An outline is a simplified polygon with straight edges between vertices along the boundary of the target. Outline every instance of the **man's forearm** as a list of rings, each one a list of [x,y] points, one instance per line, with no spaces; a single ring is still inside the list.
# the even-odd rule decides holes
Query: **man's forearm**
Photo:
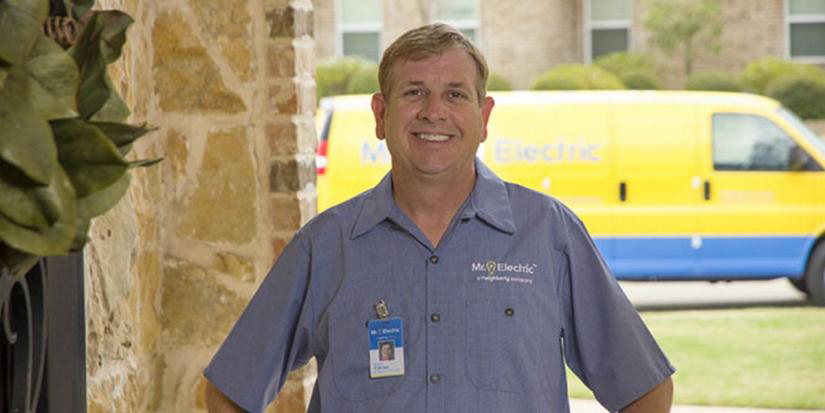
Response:
[[[207,410],[210,413],[244,413],[244,410],[242,409],[233,402],[223,393],[209,381],[207,379],[207,383],[205,395]]]
[[[620,413],[669,413],[671,407],[673,395],[673,384],[671,378],[669,377],[643,396],[620,410]]]

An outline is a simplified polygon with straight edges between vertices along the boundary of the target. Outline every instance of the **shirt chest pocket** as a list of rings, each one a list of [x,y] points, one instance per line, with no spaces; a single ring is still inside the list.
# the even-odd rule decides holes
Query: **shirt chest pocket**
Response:
[[[474,286],[475,294],[468,295],[466,316],[467,360],[466,372],[469,380],[476,388],[517,393],[534,394],[544,387],[551,358],[559,356],[559,352],[553,348],[557,342],[551,339],[553,327],[543,299],[525,286],[500,285],[488,284]]]
[[[367,322],[377,318],[374,305],[380,298],[389,303],[390,316],[398,316],[405,320],[404,308],[398,299],[390,294],[382,294],[368,286],[360,286],[363,288],[341,291],[330,306],[329,325],[329,361],[332,367],[332,378],[339,395],[350,401],[363,401],[389,395],[399,388],[403,383],[406,376],[398,376],[370,379],[369,340]],[[404,328],[405,337],[409,337],[406,322]],[[406,352],[405,359],[409,359]]]

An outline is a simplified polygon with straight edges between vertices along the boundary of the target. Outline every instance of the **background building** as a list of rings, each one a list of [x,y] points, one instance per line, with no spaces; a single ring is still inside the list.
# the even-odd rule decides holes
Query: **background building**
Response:
[[[359,56],[376,61],[385,47],[400,34],[409,29],[428,22],[439,21],[451,23],[476,41],[487,57],[491,70],[510,80],[515,88],[527,88],[538,74],[557,65],[573,63],[588,64],[596,57],[615,51],[649,52],[657,64],[660,74],[669,86],[682,86],[685,77],[681,66],[676,60],[662,54],[649,46],[643,19],[652,0],[524,0],[517,2],[504,2],[493,0],[416,0],[405,2],[390,0],[313,0],[315,10],[316,56],[318,61],[341,56]],[[775,56],[807,63],[825,64],[825,0],[719,0],[723,24],[718,53],[698,47],[694,70],[719,69],[736,73],[752,60],[767,56]]]

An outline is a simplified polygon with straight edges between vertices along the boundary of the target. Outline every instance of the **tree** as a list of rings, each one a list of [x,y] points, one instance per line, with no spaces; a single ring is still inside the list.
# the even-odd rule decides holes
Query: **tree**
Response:
[[[691,75],[695,55],[695,50],[700,47],[718,54],[722,24],[718,0],[652,0],[643,22],[644,26],[650,33],[650,41],[652,45],[659,48],[669,55],[680,54],[686,77]]]

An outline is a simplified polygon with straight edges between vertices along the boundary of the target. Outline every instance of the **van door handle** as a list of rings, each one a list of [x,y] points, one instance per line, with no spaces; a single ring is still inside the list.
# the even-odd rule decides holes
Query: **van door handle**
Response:
[[[710,186],[710,182],[706,180],[704,183],[704,190],[703,188],[704,196],[704,200],[710,200],[711,195]]]
[[[619,187],[619,198],[622,202],[626,201],[627,193],[626,183],[624,182],[620,182]]]

